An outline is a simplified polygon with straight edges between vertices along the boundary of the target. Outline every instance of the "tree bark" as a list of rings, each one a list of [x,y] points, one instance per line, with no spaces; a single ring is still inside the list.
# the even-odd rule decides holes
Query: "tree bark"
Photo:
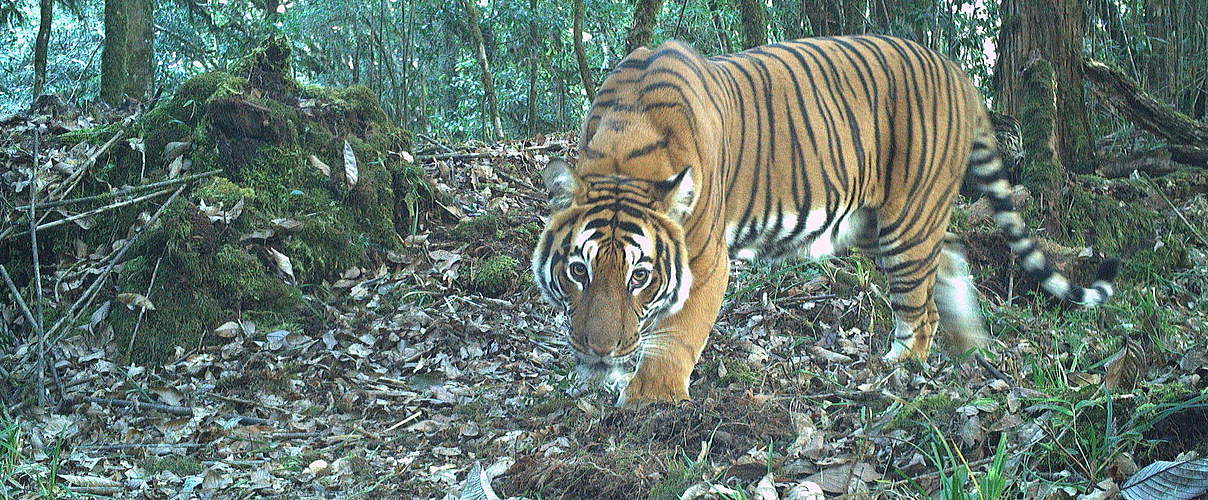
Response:
[[[489,133],[492,139],[503,139],[503,133],[498,108],[493,80],[481,30],[479,25],[480,19],[480,14],[473,0],[460,0],[466,13],[468,28],[481,72],[481,82],[483,87],[486,111],[489,122]]]
[[[1093,83],[1092,90],[1122,115],[1140,127],[1174,144],[1202,148],[1208,147],[1208,124],[1197,121],[1179,111],[1172,106],[1161,102],[1140,88],[1138,84],[1119,70],[1097,61],[1086,60],[1083,67],[1086,77]]]
[[[537,18],[537,0],[529,0],[529,45],[530,49],[528,65],[528,69],[527,118],[527,131],[530,136],[534,135],[536,130],[537,101],[536,84],[537,67],[536,63],[539,51],[542,47],[538,37]]]
[[[53,0],[40,0],[40,17],[39,28],[37,33],[34,54],[34,79],[32,93],[32,99],[36,100],[43,92],[46,79],[48,52],[48,45],[51,31],[53,16]]]
[[[115,106],[121,104],[127,97],[139,100],[145,97],[153,77],[154,0],[106,0],[104,13],[105,35],[102,50],[102,72],[100,96],[102,101]]]
[[[743,50],[767,44],[767,37],[766,9],[764,0],[738,0],[738,4],[742,22]]]
[[[1079,173],[1090,173],[1094,167],[1094,151],[1090,131],[1082,78],[1081,50],[1084,31],[1083,0],[1002,0],[1001,7],[1002,25],[999,37],[999,58],[996,65],[994,78],[997,108],[1005,114],[1019,116],[1022,105],[1022,70],[1029,60],[1039,57],[1051,64],[1056,84],[1057,116],[1062,117],[1062,126],[1053,130],[1058,158],[1065,167]]]
[[[584,88],[589,102],[595,101],[595,85],[591,76],[583,44],[583,37],[582,24],[584,16],[584,0],[575,0],[572,31],[572,40],[582,82]]]
[[[653,37],[653,32],[663,0],[636,0],[631,27],[629,28],[626,40],[626,55],[641,47],[649,45]]]
[[[1059,112],[1054,68],[1049,62],[1041,58],[1033,58],[1021,68],[1020,109],[1018,117],[1021,124],[1024,159],[1021,166],[1021,183],[1033,193],[1059,193],[1064,180],[1064,171],[1055,143]],[[1050,204],[1055,200],[1049,199]]]

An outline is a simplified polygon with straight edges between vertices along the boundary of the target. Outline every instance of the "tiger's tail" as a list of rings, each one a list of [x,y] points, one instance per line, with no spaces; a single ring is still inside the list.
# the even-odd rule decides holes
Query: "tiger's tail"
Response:
[[[1011,252],[1021,259],[1023,269],[1041,284],[1044,289],[1053,296],[1087,307],[1094,307],[1107,301],[1114,293],[1112,282],[1118,273],[1120,262],[1116,259],[1109,259],[1103,262],[1099,268],[1094,282],[1088,287],[1074,285],[1054,267],[1037,245],[1017,211],[1010,197],[1012,186],[1006,176],[992,130],[987,126],[975,137],[968,164],[968,172],[980,192],[987,196],[993,209],[993,219],[1006,238]]]

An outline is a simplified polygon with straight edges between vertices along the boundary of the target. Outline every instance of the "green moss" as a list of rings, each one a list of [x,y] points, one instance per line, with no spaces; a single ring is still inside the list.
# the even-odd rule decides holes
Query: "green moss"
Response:
[[[194,191],[193,198],[215,202],[220,202],[229,205],[237,202],[242,199],[250,199],[254,198],[255,193],[254,189],[237,186],[229,180],[223,177],[214,177],[207,181]]]
[[[228,244],[224,246],[215,254],[211,268],[215,290],[220,298],[234,308],[287,311],[301,304],[301,296],[297,289],[287,284],[268,271],[266,267],[259,259],[237,246]]]
[[[243,93],[250,85],[246,78],[219,71],[200,74],[191,78],[180,86],[174,96],[176,106],[183,108],[184,116],[189,117],[195,117],[200,110],[199,106],[213,98],[226,97]]]
[[[1034,193],[1054,192],[1059,189],[1063,178],[1063,171],[1058,158],[1055,156],[1052,141],[1057,111],[1056,107],[1054,71],[1050,63],[1040,58],[1024,69],[1020,117],[1022,129],[1022,140],[1025,154],[1021,175],[1021,183]]]
[[[496,255],[480,262],[473,267],[470,279],[471,288],[486,294],[498,294],[503,293],[513,288],[519,275],[517,270],[519,265],[514,258],[504,255]]]
[[[500,239],[498,232],[504,227],[504,219],[495,213],[487,213],[479,216],[470,218],[461,222],[451,229],[449,233],[452,238],[464,241],[480,241],[488,239]]]
[[[759,374],[754,371],[749,364],[737,359],[724,359],[720,362],[726,367],[726,375],[720,379],[720,382],[727,383],[738,382],[747,385],[753,385],[759,382]]]

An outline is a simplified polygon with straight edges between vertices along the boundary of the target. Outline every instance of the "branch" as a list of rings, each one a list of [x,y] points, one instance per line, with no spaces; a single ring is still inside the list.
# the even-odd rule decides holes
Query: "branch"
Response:
[[[64,401],[66,406],[77,404],[82,401],[108,405],[150,410],[155,410],[178,416],[194,416],[194,409],[186,407],[108,398],[84,396]],[[277,423],[272,420],[262,418],[231,414],[226,418],[237,418],[241,425],[271,425]]]
[[[1208,148],[1208,125],[1195,120],[1167,104],[1160,102],[1142,89],[1138,84],[1119,70],[1100,62],[1088,59],[1083,62],[1084,75],[1094,84],[1092,88],[1095,94],[1101,97],[1126,118],[1146,130],[1174,144],[1200,148]]]

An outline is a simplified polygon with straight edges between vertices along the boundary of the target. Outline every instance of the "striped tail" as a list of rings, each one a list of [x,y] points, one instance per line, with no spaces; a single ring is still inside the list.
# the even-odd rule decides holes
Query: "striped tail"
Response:
[[[969,174],[980,192],[988,197],[994,212],[993,219],[1006,238],[1011,251],[1021,259],[1023,269],[1041,284],[1046,291],[1056,297],[1087,307],[1094,307],[1107,301],[1114,292],[1111,282],[1119,272],[1119,260],[1110,258],[1101,264],[1094,282],[1089,287],[1073,286],[1067,278],[1058,272],[1030,236],[1010,197],[1012,186],[1006,177],[992,131],[987,127],[975,138],[969,161]]]

